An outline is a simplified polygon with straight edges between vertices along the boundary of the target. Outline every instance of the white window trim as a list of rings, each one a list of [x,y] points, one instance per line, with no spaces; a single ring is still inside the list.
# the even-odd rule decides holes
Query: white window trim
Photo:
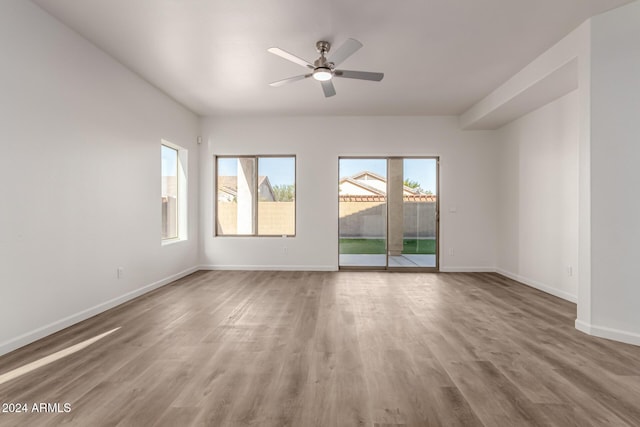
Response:
[[[161,239],[161,246],[170,245],[188,240],[188,154],[188,150],[178,145],[162,139],[160,144],[178,151],[177,179],[177,190],[178,194],[177,198],[178,220],[178,236],[173,238]]]
[[[214,209],[213,238],[220,238],[229,239],[238,238],[242,239],[259,238],[265,238],[269,239],[276,238],[286,238],[291,239],[297,237],[298,206],[297,191],[298,190],[297,183],[298,178],[297,173],[297,154],[269,154],[231,155],[213,154],[213,161],[214,189],[214,198],[213,196]],[[257,194],[257,187],[259,176],[259,165],[258,163],[260,158],[292,158],[294,161],[294,184],[295,188],[294,209],[294,234],[278,234],[274,235],[268,234],[259,234],[258,211],[258,202],[257,198],[253,200],[254,208],[256,213],[254,221],[255,232],[252,234],[219,234],[217,226],[218,214],[218,160],[226,158],[250,158],[255,159],[255,174],[256,196]]]

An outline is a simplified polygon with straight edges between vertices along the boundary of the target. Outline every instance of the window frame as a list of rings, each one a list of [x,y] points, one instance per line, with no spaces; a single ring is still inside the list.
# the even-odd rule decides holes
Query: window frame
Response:
[[[163,139],[161,142],[161,152],[163,147],[176,151],[176,235],[171,237],[163,238],[161,232],[161,245],[165,245],[188,240],[188,217],[187,208],[188,162],[188,150],[178,145]],[[162,163],[160,175],[162,180]]]
[[[275,237],[288,238],[296,237],[297,229],[297,157],[294,153],[285,155],[273,154],[245,155],[214,155],[214,195],[213,199],[215,204],[214,215],[213,233],[214,237],[232,237],[253,238],[262,237],[271,238]],[[254,232],[251,234],[221,234],[218,230],[219,207],[218,198],[218,182],[219,176],[218,159],[229,159],[227,158],[242,159],[254,159],[255,165],[255,179],[253,184],[255,189],[255,196],[252,201],[252,206],[255,213],[253,220],[253,226]],[[294,163],[294,211],[293,234],[259,234],[259,198],[258,194],[260,174],[259,173],[259,160],[262,158],[292,158]]]

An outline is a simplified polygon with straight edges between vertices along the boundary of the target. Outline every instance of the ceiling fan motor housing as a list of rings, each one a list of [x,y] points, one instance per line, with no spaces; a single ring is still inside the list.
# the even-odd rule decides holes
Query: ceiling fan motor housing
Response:
[[[317,42],[316,43],[316,48],[319,53],[324,56],[324,54],[328,53],[330,49],[331,45],[329,42],[325,41],[319,41]]]

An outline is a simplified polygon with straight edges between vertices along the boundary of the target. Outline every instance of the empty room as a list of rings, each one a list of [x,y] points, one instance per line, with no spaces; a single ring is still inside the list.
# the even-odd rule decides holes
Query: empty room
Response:
[[[636,265],[640,257],[640,202],[634,191],[640,180],[640,0],[424,0],[390,1],[53,0],[1,0],[0,5],[0,179],[3,189],[0,215],[0,426],[640,426],[640,287]]]

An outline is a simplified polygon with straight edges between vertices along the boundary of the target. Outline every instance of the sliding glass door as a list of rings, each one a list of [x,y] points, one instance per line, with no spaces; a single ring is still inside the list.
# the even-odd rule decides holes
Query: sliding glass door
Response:
[[[398,166],[398,173],[402,172],[403,191],[402,202],[398,201],[400,213],[397,226],[400,230],[398,239],[402,238],[402,249],[398,251],[390,251],[388,263],[390,268],[406,268],[410,267],[437,268],[437,232],[438,228],[437,209],[437,158],[403,158],[395,160],[403,163]]]
[[[387,212],[386,208],[387,178],[387,159],[371,158],[340,158],[339,163],[339,263],[340,267],[365,268],[386,268],[387,262],[386,250],[387,246]]]
[[[438,270],[438,158],[389,157],[385,158],[339,158],[339,267],[346,268],[403,270],[409,268]]]

